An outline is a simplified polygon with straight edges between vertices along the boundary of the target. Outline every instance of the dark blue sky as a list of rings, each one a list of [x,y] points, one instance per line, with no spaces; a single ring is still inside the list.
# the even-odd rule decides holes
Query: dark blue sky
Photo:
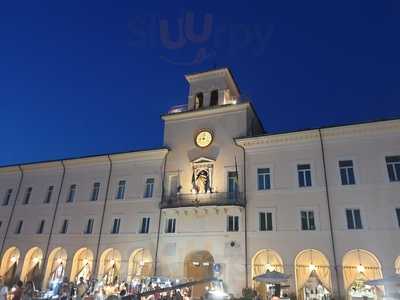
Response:
[[[159,117],[173,105],[185,103],[188,90],[183,74],[225,66],[231,67],[243,94],[251,98],[266,129],[271,132],[301,129],[339,123],[358,122],[400,116],[400,4],[398,0],[388,1],[236,1],[159,1],[57,1],[3,1],[0,6],[0,113],[1,142],[0,165],[162,146],[162,123]],[[211,21],[209,34],[195,38],[190,33],[190,15],[195,19],[194,32],[199,34],[207,20]],[[179,27],[183,30],[182,39],[178,40]],[[171,37],[164,34],[169,27]]]

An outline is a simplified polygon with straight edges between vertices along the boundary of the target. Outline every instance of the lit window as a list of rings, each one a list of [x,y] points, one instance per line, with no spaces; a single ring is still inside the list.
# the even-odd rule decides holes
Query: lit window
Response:
[[[21,220],[19,221],[18,221],[15,231],[16,234],[20,234],[22,230],[23,225],[23,221]]]
[[[26,190],[23,202],[24,206],[25,205],[29,203],[32,191],[32,187],[28,187]]]
[[[44,203],[50,203],[52,195],[54,188],[54,186],[49,186],[47,192],[46,197],[44,201]]]
[[[363,229],[361,217],[360,209],[346,209],[347,228],[351,230],[356,229]]]
[[[76,192],[76,184],[71,184],[73,185],[70,185],[69,193],[68,194],[67,201],[68,203],[72,203],[74,201]]]
[[[228,216],[227,219],[227,231],[230,232],[238,232],[239,230],[239,216]]]
[[[298,180],[299,187],[309,187],[312,185],[311,174],[311,168],[310,164],[299,164],[298,166],[297,164]]]
[[[353,165],[353,161],[351,160],[343,160],[338,162],[339,165],[340,175],[342,185],[354,185],[355,183],[355,178]]]
[[[6,192],[5,197],[4,197],[2,205],[5,206],[7,206],[9,204],[11,197],[13,189],[12,191],[12,189],[8,189]]]
[[[386,162],[388,173],[389,178],[390,182],[396,182],[400,181],[400,155],[398,156],[387,156],[386,158]]]
[[[142,219],[140,231],[138,231],[142,234],[147,234],[149,232],[150,218],[151,217],[143,217]]]
[[[300,212],[301,216],[301,229],[305,231],[311,230],[309,231],[316,230],[314,214],[315,213],[311,210],[307,210],[309,211],[302,211]]]
[[[84,232],[86,234],[91,234],[93,230],[94,219],[90,218],[89,218],[86,225]]]
[[[113,224],[111,233],[113,234],[117,234],[119,233],[121,220],[120,218],[116,218],[113,220]]]
[[[273,229],[273,223],[272,216],[272,212],[260,212],[259,215],[259,231],[272,231]]]
[[[38,234],[42,234],[44,229],[45,221],[46,220],[41,220],[41,221],[38,228],[37,233]]]
[[[147,178],[146,180],[145,189],[144,198],[149,198],[153,197],[154,183],[154,178]]]
[[[95,182],[93,185],[92,193],[91,196],[90,200],[93,201],[97,201],[98,199],[100,187],[100,183],[99,182]]]
[[[176,231],[176,219],[174,218],[168,218],[166,224],[165,232],[168,233],[175,233]]]
[[[66,234],[68,229],[68,223],[69,223],[67,219],[64,219],[64,220],[61,227],[60,234]]]
[[[118,183],[118,185],[116,197],[117,200],[121,200],[124,199],[125,196],[126,182],[125,180],[120,180]]]
[[[257,170],[258,186],[258,190],[267,190],[271,189],[271,177],[270,168],[258,168]]]

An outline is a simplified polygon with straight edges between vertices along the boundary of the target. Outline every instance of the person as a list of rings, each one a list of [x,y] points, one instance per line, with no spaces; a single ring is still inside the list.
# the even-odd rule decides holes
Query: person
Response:
[[[68,300],[70,296],[71,291],[67,276],[66,278],[65,276],[61,285],[59,292],[60,300]]]
[[[8,292],[8,288],[4,283],[3,277],[2,279],[0,276],[0,300],[7,300]]]
[[[78,300],[83,299],[88,290],[88,287],[86,283],[85,282],[83,277],[80,277],[79,280],[78,285],[77,283],[76,298]]]
[[[21,300],[22,298],[23,291],[22,286],[23,288],[23,282],[20,280],[18,280],[15,286],[15,289],[12,294],[12,300]]]
[[[27,283],[26,281],[25,287],[23,291],[23,300],[32,300],[34,295],[34,285],[32,281],[28,281]]]

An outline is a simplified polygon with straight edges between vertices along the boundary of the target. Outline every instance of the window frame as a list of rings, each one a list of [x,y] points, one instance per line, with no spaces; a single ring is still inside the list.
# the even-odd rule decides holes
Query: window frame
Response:
[[[34,187],[30,186],[26,188],[25,191],[22,203],[22,205],[28,205],[30,202],[32,195],[33,188]]]
[[[13,189],[11,188],[7,188],[5,192],[4,197],[2,203],[1,207],[2,206],[8,206],[10,203],[11,198],[13,191]]]
[[[151,217],[146,215],[142,215],[144,216],[141,216],[139,224],[139,228],[138,233],[141,234],[149,234],[150,232]],[[148,230],[146,231],[142,231],[143,227],[143,223],[144,219],[148,219],[147,226],[145,228]]]
[[[395,171],[397,170],[395,166],[398,164],[400,165],[400,161],[392,162],[387,162],[388,158],[399,157],[400,159],[400,154],[388,154],[384,156],[385,167],[387,182],[392,183],[400,183],[400,166],[399,168],[399,172]],[[390,172],[389,169],[389,165],[393,166],[394,178],[394,180],[391,180]]]
[[[165,222],[164,233],[167,234],[176,234],[177,232],[177,218],[173,217],[167,217]],[[170,231],[169,228],[169,221],[172,220],[174,224],[173,223],[172,227],[174,230],[175,231]]]
[[[275,209],[273,208],[261,208],[257,210],[257,216],[256,214],[257,220],[257,232],[271,232],[276,231],[275,213]],[[262,213],[265,213],[266,215],[267,216],[267,214],[271,214],[271,230],[268,230],[268,221],[266,216],[266,222],[265,224],[266,226],[266,230],[261,230],[261,218],[260,214]]]
[[[265,192],[273,189],[273,169],[272,165],[258,165],[255,169],[256,180],[255,181],[256,187],[256,191],[261,192]],[[268,169],[269,171],[269,173],[260,173],[263,174],[268,174],[269,176],[269,188],[260,189],[259,182],[259,177],[260,175],[258,171],[261,169]]]
[[[156,180],[155,176],[146,176],[145,179],[144,183],[145,183],[144,189],[143,198],[154,198],[155,190],[155,186]],[[151,192],[152,193],[148,194],[148,186],[151,185]],[[147,181],[152,179],[154,181],[151,183],[147,183],[149,182]]]
[[[356,163],[354,159],[352,158],[341,158],[337,160],[338,175],[339,181],[339,185],[342,186],[346,187],[351,186],[349,187],[354,186],[358,184],[358,176],[356,168]],[[351,167],[353,174],[354,183],[350,183],[351,181],[349,180],[350,178],[348,175],[348,170],[351,168],[346,166],[345,167],[341,167],[340,164],[342,162],[346,162],[349,161],[353,164],[352,165]],[[348,180],[348,184],[344,184],[342,178],[342,169],[345,169],[346,171],[346,180]]]
[[[64,218],[62,223],[61,226],[59,233],[60,234],[67,234],[68,232],[69,223],[69,219],[68,218]]]
[[[119,179],[117,182],[117,184],[115,196],[115,200],[124,200],[126,199],[127,189],[127,180],[125,179]],[[122,182],[124,182],[122,194],[122,196],[120,196],[121,181]]]
[[[54,185],[49,185],[47,189],[46,195],[44,200],[43,202],[44,204],[48,204],[51,203],[51,199],[53,195],[54,189],[55,189]]]
[[[363,210],[359,207],[346,207],[344,211],[345,211],[346,229],[347,230],[355,231],[362,230],[366,229],[362,211]],[[357,228],[357,224],[354,212],[354,211],[359,211],[360,219],[360,223],[361,227],[359,228]],[[348,220],[348,211],[351,211],[352,216],[352,220],[353,226],[355,228],[350,228]]]
[[[23,225],[24,221],[23,223],[23,220],[18,220],[17,225],[15,229],[14,234],[18,234],[18,235],[22,233]]]
[[[77,184],[70,184],[68,190],[66,202],[70,204],[75,202],[76,195],[77,191]]]
[[[98,201],[100,193],[101,186],[101,182],[99,181],[95,181],[97,182],[93,182],[92,189],[90,196],[90,202],[94,202]]]
[[[41,219],[40,224],[39,222],[39,226],[36,232],[36,234],[42,234],[44,233],[45,219]]]
[[[112,223],[111,234],[119,234],[120,232],[121,221],[121,217],[114,217]],[[117,220],[117,224],[116,222]]]
[[[297,162],[295,167],[296,173],[296,179],[297,187],[301,189],[311,188],[313,187],[315,182],[314,177],[314,170],[312,162],[306,161],[299,161],[301,162]],[[303,173],[304,184],[306,185],[302,186],[300,184],[300,172]],[[307,177],[308,176],[304,175],[306,172],[306,170],[309,171],[310,175],[309,177],[310,181],[310,185],[307,185]],[[308,165],[309,167],[309,169],[299,170],[299,166],[305,166],[303,165]]]
[[[95,221],[94,217],[90,216],[91,217],[87,218],[87,221],[86,221],[83,233],[87,235],[93,234],[94,223]]]
[[[226,222],[226,232],[240,232],[240,216],[235,214],[231,215],[227,215]],[[230,228],[231,223],[230,221],[232,218],[232,231]]]

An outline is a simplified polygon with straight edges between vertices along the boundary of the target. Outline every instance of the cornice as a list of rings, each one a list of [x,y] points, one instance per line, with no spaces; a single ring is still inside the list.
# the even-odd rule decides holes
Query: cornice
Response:
[[[168,152],[168,149],[164,148],[163,149],[151,150],[144,151],[132,152],[117,154],[110,155],[110,158],[113,163],[132,161],[158,160],[163,159]]]

